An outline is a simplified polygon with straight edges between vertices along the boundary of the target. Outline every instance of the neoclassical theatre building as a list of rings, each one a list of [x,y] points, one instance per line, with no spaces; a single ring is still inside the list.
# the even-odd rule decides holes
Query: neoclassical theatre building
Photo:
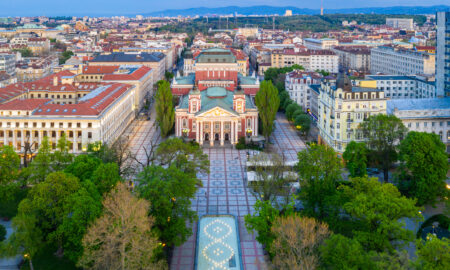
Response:
[[[238,63],[233,53],[229,50],[215,48],[205,50],[196,57],[194,64],[194,73],[183,77],[178,76],[172,80],[172,93],[180,97],[180,101],[175,110],[175,124],[176,136],[189,138],[201,144],[215,145],[236,144],[240,136],[258,136],[258,112],[253,100],[254,95],[259,91],[259,80],[255,75],[251,77],[244,76],[238,72]]]

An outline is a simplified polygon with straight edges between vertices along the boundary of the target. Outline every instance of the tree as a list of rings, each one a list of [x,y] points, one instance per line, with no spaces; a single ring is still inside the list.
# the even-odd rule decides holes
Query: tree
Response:
[[[282,212],[276,208],[268,201],[263,201],[257,200],[254,206],[255,210],[254,214],[249,214],[245,216],[245,225],[248,231],[251,232],[256,231],[257,233],[256,240],[263,245],[268,252],[273,256],[271,246],[275,238],[274,234],[271,230],[272,226],[276,219],[278,217],[282,215],[285,216],[293,214],[293,209],[290,205]]]
[[[21,56],[24,57],[30,57],[32,56],[32,52],[27,46],[26,48],[16,49],[12,50],[15,51],[20,52]]]
[[[258,164],[255,168],[255,181],[249,183],[250,190],[257,200],[268,201],[271,203],[277,203],[277,197],[283,196],[285,199],[284,205],[290,203],[290,189],[287,187],[290,182],[294,182],[297,180],[293,173],[286,170],[285,161],[281,156],[274,154],[261,153],[251,157],[249,162],[253,164]]]
[[[144,169],[137,177],[137,190],[140,196],[150,202],[149,214],[155,218],[155,222],[152,227],[152,231],[158,235],[159,239],[169,247],[177,246],[185,242],[192,233],[191,229],[187,227],[187,223],[192,223],[196,218],[196,212],[191,210],[191,201],[195,196],[197,179],[188,174],[184,173],[173,165],[166,169],[160,166],[152,165]]]
[[[99,193],[102,194],[108,193],[121,179],[118,167],[116,163],[109,163],[105,164],[100,164],[93,173],[91,179],[92,181],[95,185]]]
[[[406,181],[410,183],[409,193],[418,199],[418,204],[422,205],[430,203],[434,204],[439,196],[443,196],[447,193],[446,184],[447,172],[449,168],[447,159],[448,159],[444,144],[440,140],[438,135],[430,133],[411,131],[400,144],[400,159],[402,162],[402,173],[400,176],[402,181]]]
[[[73,175],[77,177],[80,181],[84,181],[92,178],[92,176],[98,167],[102,164],[101,160],[95,157],[88,155],[78,155],[70,165],[66,167],[65,172]]]
[[[295,119],[294,124],[296,126],[300,126],[300,130],[304,135],[308,134],[309,131],[311,126],[311,117],[306,114],[301,114],[294,118]]]
[[[271,230],[275,237],[271,248],[274,254],[273,263],[276,269],[309,270],[316,269],[319,265],[319,253],[318,249],[329,235],[328,225],[315,220],[315,219],[307,217],[301,217],[297,215],[293,215],[285,217],[277,217]]]
[[[166,81],[158,81],[158,89],[156,93],[156,120],[160,128],[161,133],[162,137],[166,137],[168,135],[174,124],[174,117],[175,111],[174,113],[173,98],[172,93],[170,87],[170,83]]]
[[[284,103],[285,105],[286,100],[290,99],[289,93],[286,91],[280,91],[279,95],[280,97],[280,109],[285,110]]]
[[[209,173],[210,162],[207,154],[205,154],[199,144],[194,142],[184,143],[182,139],[178,138],[172,138],[166,140],[161,143],[156,150],[156,155],[155,160],[158,165],[166,166],[169,167],[173,165],[184,173],[188,174],[192,177],[196,177],[197,173]]]
[[[158,241],[151,233],[150,229],[153,224],[153,218],[148,216],[149,203],[142,199],[135,198],[127,189],[125,185],[121,183],[104,198],[103,205],[104,211],[102,216],[97,219],[88,229],[86,234],[83,238],[83,245],[84,249],[83,254],[78,263],[78,266],[89,269],[167,269],[167,265],[163,261],[157,262],[154,261],[154,253],[158,246]]]
[[[95,219],[99,217],[102,211],[101,198],[98,194],[91,194],[86,188],[82,188],[68,198],[67,201],[63,206],[64,213],[61,225],[57,229],[57,234],[61,235],[63,241],[64,255],[74,262],[77,262],[83,252],[82,239],[87,230],[87,228]]]
[[[263,128],[263,134],[265,137],[267,142],[269,141],[269,137],[273,130],[273,124],[280,104],[280,100],[278,94],[278,90],[273,86],[272,82],[268,81],[263,81],[260,86],[260,90],[258,92],[255,97],[255,102],[258,109],[259,116],[260,116]]]
[[[292,120],[295,121],[298,116],[303,115],[305,114],[302,109],[297,109],[297,111],[296,109],[292,115]]]
[[[367,175],[367,160],[368,150],[364,142],[358,142],[352,141],[347,145],[343,154],[343,158],[345,162],[346,166],[349,171],[351,177],[361,177]]]
[[[388,182],[389,174],[388,176],[389,170],[398,157],[397,154],[397,147],[401,140],[405,137],[407,130],[400,119],[393,115],[378,114],[369,117],[368,119],[361,123],[359,128],[362,132],[363,136],[367,139],[367,147],[371,150],[370,154],[377,163],[379,167],[383,170],[384,177],[384,181]]]
[[[404,222],[399,220],[403,218],[410,218],[414,220],[420,220],[419,208],[415,206],[416,200],[407,198],[401,195],[397,188],[391,184],[382,184],[375,178],[362,177],[364,178],[352,178],[350,185],[341,185],[340,188],[344,202],[342,208],[352,221],[359,225],[353,231],[354,238],[359,241],[366,250],[373,250],[380,252],[387,250],[393,251],[395,247],[403,245],[414,239],[414,233],[404,227]]]
[[[34,256],[40,249],[43,245],[42,232],[36,225],[37,224],[37,220],[36,216],[20,213],[12,219],[12,227],[14,231],[6,241],[0,243],[0,257],[10,257],[17,256],[17,254],[22,254],[25,259],[28,260],[29,266],[31,270],[34,269],[33,265],[32,260]]]
[[[334,208],[329,206],[329,201],[336,193],[337,181],[341,180],[341,175],[342,163],[332,148],[321,145],[312,144],[311,147],[298,153],[298,160],[300,161],[296,166],[299,176],[300,190],[299,197],[304,204],[305,210],[307,214],[320,218],[322,218]]]
[[[51,163],[52,165],[52,160],[51,147],[49,142],[48,137],[44,137],[42,140],[37,154],[30,165],[27,169],[30,173],[29,181],[33,184],[43,182],[47,176],[52,170]]]
[[[170,81],[174,76],[174,74],[168,71],[166,71],[164,75],[166,80],[166,81]]]
[[[98,158],[104,163],[116,163],[118,166],[120,176],[125,177],[132,175],[135,171],[135,167],[133,166],[133,162],[131,162],[135,160],[135,155],[131,152],[129,148],[128,140],[125,136],[120,136],[115,142],[111,144],[106,144],[101,142],[97,142],[88,145],[88,153],[93,156]]]
[[[74,158],[73,154],[69,154],[69,143],[66,137],[65,133],[63,133],[61,137],[59,139],[57,145],[57,150],[50,154],[51,158],[51,163],[52,171],[58,171],[62,170],[66,167],[72,162]]]
[[[416,265],[417,269],[430,270],[441,270],[450,269],[450,239],[446,238],[439,239],[438,237],[431,235],[427,241],[419,240],[417,242],[417,258]]]
[[[291,102],[286,108],[286,116],[289,121],[292,121],[293,118],[292,118],[295,111],[300,110],[300,111],[302,110],[301,106],[294,102]]]
[[[19,175],[20,162],[20,158],[11,146],[2,146],[0,149],[0,197],[5,199],[10,198],[11,193],[11,189],[15,187],[15,182]]]
[[[324,244],[320,248],[321,265],[325,269],[374,269],[374,266],[369,255],[363,248],[357,240],[349,238],[339,234],[333,234],[329,239],[325,240]]]

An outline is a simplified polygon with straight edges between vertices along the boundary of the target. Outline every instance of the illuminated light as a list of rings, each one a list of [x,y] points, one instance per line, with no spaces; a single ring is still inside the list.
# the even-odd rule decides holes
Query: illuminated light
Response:
[[[230,225],[218,219],[215,219],[203,228],[203,232],[206,236],[212,240],[210,243],[203,248],[202,253],[203,257],[208,261],[214,266],[212,269],[229,269],[226,264],[235,254],[234,250],[231,246],[224,242],[225,239],[229,237],[232,233],[232,229]],[[207,252],[212,246],[216,246],[211,253],[218,257],[221,256],[226,252],[229,252],[228,256],[227,256],[221,260],[209,257]],[[208,229],[213,226],[215,226],[210,230],[217,235],[212,235]]]

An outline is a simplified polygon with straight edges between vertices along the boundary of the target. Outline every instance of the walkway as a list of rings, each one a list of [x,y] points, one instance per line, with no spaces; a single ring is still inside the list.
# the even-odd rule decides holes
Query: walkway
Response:
[[[244,216],[250,213],[254,213],[254,204],[256,200],[249,190],[246,186],[244,179],[246,172],[247,150],[238,150],[227,148],[218,148],[204,148],[203,151],[209,156],[210,162],[210,174],[199,174],[199,177],[203,183],[203,187],[198,190],[196,197],[192,202],[192,208],[197,212],[199,216],[206,214],[232,214],[238,217],[239,223],[239,230],[243,263],[246,270],[265,269],[263,250],[261,245],[255,240],[255,236],[247,232],[244,222]],[[305,148],[305,143],[298,137],[296,130],[292,128],[282,114],[277,116],[276,127],[271,139],[274,144],[271,146],[279,153],[283,153],[287,160],[297,160],[297,152]],[[175,248],[171,264],[171,269],[176,270],[189,270],[194,269],[195,251],[197,225],[195,224],[193,228],[193,234],[188,241],[179,247]]]

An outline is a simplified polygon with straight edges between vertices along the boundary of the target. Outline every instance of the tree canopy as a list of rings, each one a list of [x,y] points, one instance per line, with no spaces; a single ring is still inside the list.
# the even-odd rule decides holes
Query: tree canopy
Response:
[[[448,159],[444,144],[440,140],[438,135],[430,133],[410,131],[400,145],[400,159],[402,163],[402,172],[399,177],[401,181],[406,182],[408,187],[407,193],[417,198],[419,206],[429,203],[434,204],[439,196],[443,197],[447,194],[446,184],[447,172],[449,168],[448,163]]]
[[[266,138],[267,142],[273,130],[274,121],[280,104],[280,99],[278,95],[278,90],[273,86],[272,82],[268,81],[263,81],[260,85],[260,89],[255,97],[255,103],[258,108],[258,113],[262,123],[263,130],[263,134]]]
[[[369,117],[368,119],[361,123],[359,128],[362,132],[363,136],[367,139],[367,145],[370,150],[371,158],[377,163],[379,168],[383,170],[384,176],[384,181],[387,182],[389,177],[388,173],[393,164],[398,158],[397,149],[400,142],[406,136],[407,130],[400,119],[393,115],[377,114]]]
[[[158,87],[155,98],[156,102],[156,120],[160,128],[161,134],[164,138],[168,135],[174,124],[174,119],[175,113],[173,103],[173,98],[169,81],[159,81],[157,85]]]
[[[192,223],[196,218],[196,213],[191,210],[191,199],[195,197],[197,179],[186,173],[172,165],[166,169],[160,166],[152,165],[147,167],[138,175],[137,180],[138,183],[137,190],[140,196],[152,203],[149,209],[149,215],[154,216],[154,222],[152,229],[163,243],[170,247],[182,244],[192,234],[192,230],[188,227],[186,223]]]
[[[342,157],[345,161],[346,166],[349,171],[351,177],[361,177],[367,175],[367,160],[368,150],[364,142],[358,142],[352,141],[347,145]]]

